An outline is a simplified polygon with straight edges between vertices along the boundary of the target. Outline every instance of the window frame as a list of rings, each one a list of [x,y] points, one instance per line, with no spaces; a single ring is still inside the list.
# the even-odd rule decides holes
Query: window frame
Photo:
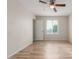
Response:
[[[57,20],[47,20],[46,23],[46,33],[51,35],[52,34],[59,34],[59,21]],[[57,32],[56,33],[52,32],[53,33],[48,33],[47,27],[47,23],[48,21],[52,21],[53,24],[53,21],[57,21]]]

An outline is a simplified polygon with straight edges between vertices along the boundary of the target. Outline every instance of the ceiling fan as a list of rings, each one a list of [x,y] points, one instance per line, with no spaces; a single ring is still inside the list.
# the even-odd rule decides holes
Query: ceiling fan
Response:
[[[55,4],[55,1],[57,0],[50,0],[50,2],[46,2],[41,0],[38,1],[45,4],[49,4],[50,9],[51,7],[56,13],[57,11],[58,10],[54,7],[65,7],[67,5],[65,4]]]

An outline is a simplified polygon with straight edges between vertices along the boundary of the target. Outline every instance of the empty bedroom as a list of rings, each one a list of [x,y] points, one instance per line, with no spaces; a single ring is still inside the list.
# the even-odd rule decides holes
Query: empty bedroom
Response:
[[[10,59],[72,59],[72,0],[7,0],[7,47],[8,45],[7,51],[7,55],[8,53],[7,58]]]

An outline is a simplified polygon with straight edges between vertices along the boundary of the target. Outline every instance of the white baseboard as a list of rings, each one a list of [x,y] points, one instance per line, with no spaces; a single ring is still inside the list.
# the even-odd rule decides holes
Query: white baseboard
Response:
[[[13,53],[7,57],[7,59],[11,59],[11,57],[20,51],[32,44],[34,42],[28,42],[28,44],[22,48],[21,48]]]

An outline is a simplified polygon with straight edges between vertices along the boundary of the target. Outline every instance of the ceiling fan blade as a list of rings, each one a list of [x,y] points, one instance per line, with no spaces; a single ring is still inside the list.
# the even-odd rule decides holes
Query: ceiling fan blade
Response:
[[[64,7],[67,5],[65,4],[55,4],[55,6]]]
[[[47,2],[39,0],[39,2],[46,4],[47,4]]]
[[[54,11],[57,12],[56,8],[53,8]]]

